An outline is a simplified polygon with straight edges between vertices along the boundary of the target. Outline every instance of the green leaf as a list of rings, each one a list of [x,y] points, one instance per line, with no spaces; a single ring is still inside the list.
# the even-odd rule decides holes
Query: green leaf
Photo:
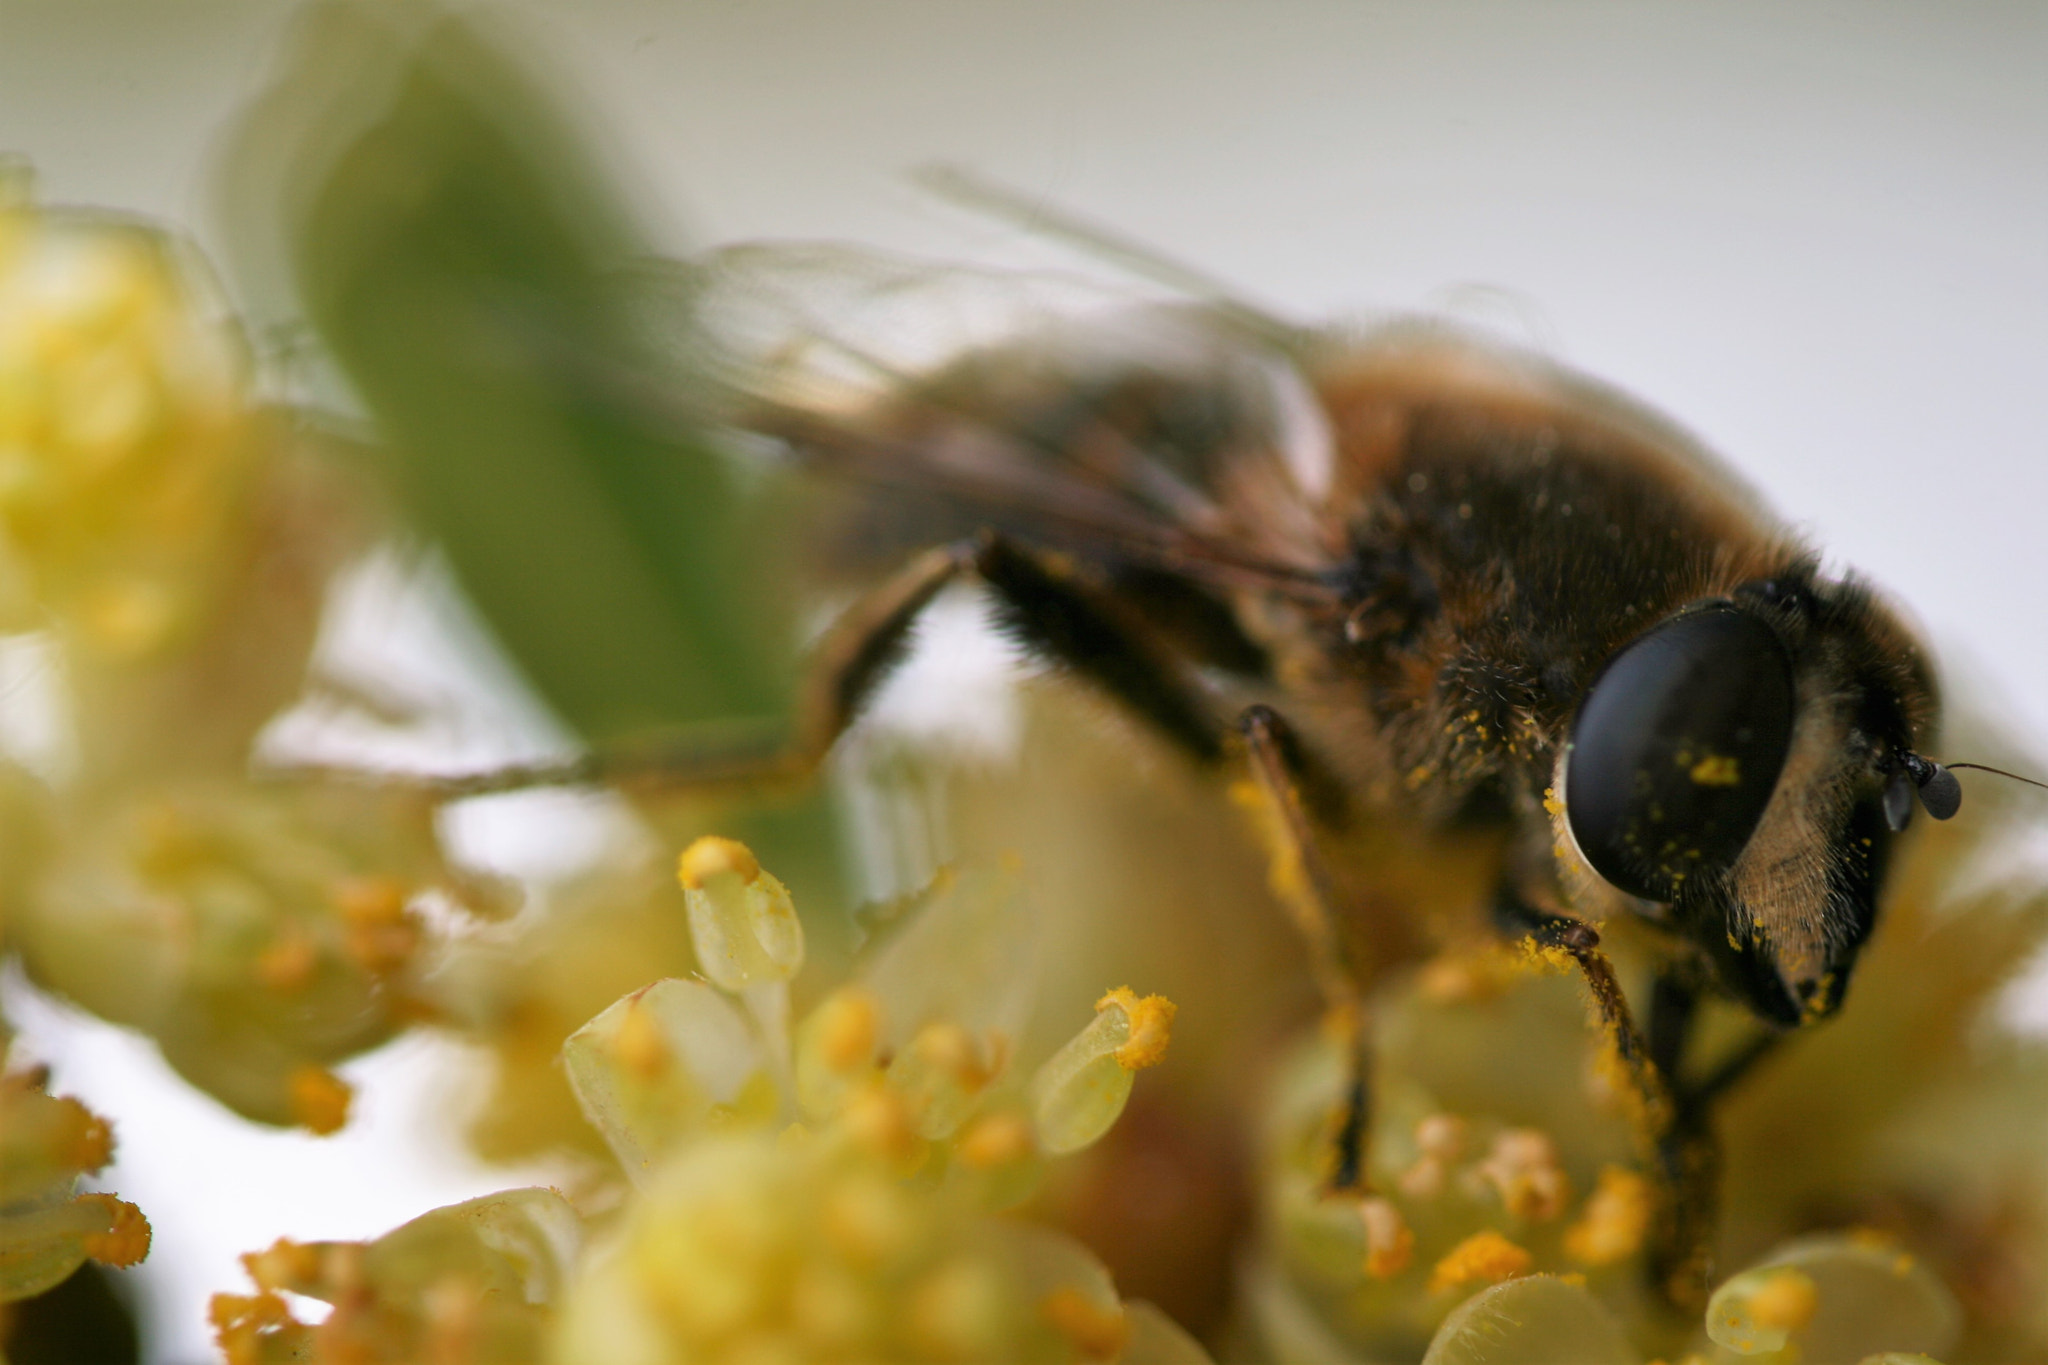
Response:
[[[606,742],[708,720],[784,716],[792,682],[786,614],[777,607],[777,549],[753,522],[733,468],[703,429],[647,415],[691,384],[685,366],[648,354],[635,327],[625,268],[643,252],[615,192],[537,84],[473,24],[420,9],[321,6],[306,21],[301,54],[250,117],[237,186],[245,197],[266,163],[282,180],[284,250],[298,302],[390,445],[395,482],[413,523],[438,543],[500,642],[559,715],[588,740]]]

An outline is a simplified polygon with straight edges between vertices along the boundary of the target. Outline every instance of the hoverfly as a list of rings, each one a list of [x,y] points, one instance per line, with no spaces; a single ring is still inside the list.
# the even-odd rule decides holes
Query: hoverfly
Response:
[[[1576,959],[1641,1094],[1672,1195],[1660,1270],[1678,1295],[1698,1289],[1712,1216],[1710,1104],[1775,1037],[1836,1013],[1878,918],[1893,843],[1919,806],[1945,820],[1961,803],[1957,779],[1931,758],[1941,707],[1929,654],[1895,609],[1856,577],[1834,577],[1719,461],[1663,417],[1584,376],[1438,325],[1413,323],[1355,336],[1298,329],[1241,304],[1171,266],[1034,208],[1026,216],[1196,295],[1188,301],[1083,327],[983,342],[926,369],[896,368],[807,324],[767,369],[737,383],[728,421],[815,469],[882,492],[856,524],[862,555],[896,567],[824,637],[797,767],[815,765],[888,675],[920,614],[947,584],[972,579],[987,589],[1003,628],[1032,652],[1092,685],[1198,765],[1252,771],[1306,875],[1298,907],[1325,995],[1350,1019],[1365,1017],[1352,943],[1378,936],[1381,961],[1426,948],[1414,925],[1364,919],[1341,872],[1345,847],[1376,831],[1423,847],[1452,840],[1498,929],[1560,948]],[[1667,946],[1642,1027],[1616,982],[1595,926],[1619,915],[1647,923]],[[1708,995],[1734,999],[1766,1026],[1756,1045],[1698,1077],[1684,1068],[1697,1006]],[[1361,1180],[1368,1047],[1361,1031],[1352,1057],[1358,1079],[1331,1173],[1339,1189]],[[858,400],[761,379],[778,366],[813,377],[848,365],[869,383]],[[720,312],[716,287],[696,300],[714,334],[747,330]],[[728,260],[738,317],[749,304],[744,249]]]

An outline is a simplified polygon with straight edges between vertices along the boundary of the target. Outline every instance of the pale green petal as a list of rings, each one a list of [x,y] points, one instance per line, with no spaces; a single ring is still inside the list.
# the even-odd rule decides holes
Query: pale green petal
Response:
[[[1120,1116],[1131,1091],[1134,1073],[1119,1061],[1116,1054],[1130,1039],[1130,1019],[1121,1008],[1102,1009],[1093,1020],[1039,1069],[1030,1086],[1033,1115],[1041,1147],[1049,1154],[1058,1155],[1079,1150],[1098,1140]]]
[[[1776,1363],[1797,1358],[1801,1365],[1851,1365],[1876,1351],[1944,1353],[1955,1341],[1961,1326],[1960,1308],[1945,1286],[1914,1256],[1874,1240],[1832,1235],[1796,1240],[1719,1287],[1710,1303],[1705,1326],[1710,1338],[1737,1356]],[[1757,1294],[1785,1270],[1794,1270],[1811,1281],[1814,1293],[1811,1320],[1789,1333],[1752,1312]]]
[[[664,1151],[685,1137],[701,1130],[717,1108],[739,1106],[750,1083],[765,1073],[760,1050],[741,1013],[728,997],[698,982],[669,979],[622,998],[565,1041],[562,1054],[565,1071],[587,1118],[603,1135],[626,1170],[637,1178]]]
[[[878,938],[867,953],[858,976],[882,1003],[886,1016],[884,1042],[893,1052],[929,1023],[948,1020],[981,1037],[993,1030],[1013,1040],[1020,1036],[1037,990],[1037,928],[1016,876],[1005,870],[979,868],[942,873]]]
[[[1117,1365],[1213,1365],[1212,1357],[1191,1336],[1160,1309],[1147,1301],[1134,1301],[1126,1305],[1126,1317],[1130,1331],[1129,1341]]]
[[[1560,1278],[1538,1275],[1504,1282],[1474,1296],[1447,1317],[1424,1358],[1423,1365],[1639,1365],[1643,1362],[1607,1310],[1583,1286]]]

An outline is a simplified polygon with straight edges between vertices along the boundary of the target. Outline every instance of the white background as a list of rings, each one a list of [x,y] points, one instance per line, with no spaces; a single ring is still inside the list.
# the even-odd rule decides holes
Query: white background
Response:
[[[1005,257],[1016,234],[932,204],[904,179],[923,162],[954,160],[1193,262],[1269,306],[1307,318],[1446,308],[1496,324],[1662,408],[1717,447],[1833,556],[1893,590],[1939,643],[1954,690],[1985,705],[2014,739],[2000,753],[1951,755],[2028,766],[2048,745],[2048,544],[2048,9],[2040,6],[1222,3],[668,3],[586,2],[528,11],[537,31],[670,246],[767,235],[837,238],[943,257]],[[394,1155],[434,1096],[427,1062],[375,1074],[365,1106],[386,1128],[331,1144],[239,1132],[150,1072],[149,1050],[104,1030],[57,1042],[136,1152],[108,1181],[158,1217],[157,1286],[180,1306],[168,1359],[202,1358],[194,1305],[202,1289],[236,1287],[228,1253],[293,1235],[363,1235],[505,1179]],[[139,208],[209,232],[208,162],[220,122],[261,83],[286,5],[0,0],[0,146],[34,158],[46,199]]]

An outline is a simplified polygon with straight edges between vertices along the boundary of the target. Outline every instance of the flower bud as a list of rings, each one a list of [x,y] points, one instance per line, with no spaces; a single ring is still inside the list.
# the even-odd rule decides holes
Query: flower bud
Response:
[[[790,980],[801,967],[804,956],[803,932],[786,887],[762,869],[750,851],[737,841],[711,836],[698,839],[680,857],[677,876],[685,891],[692,937],[702,971],[719,988],[737,993],[753,985]]]

